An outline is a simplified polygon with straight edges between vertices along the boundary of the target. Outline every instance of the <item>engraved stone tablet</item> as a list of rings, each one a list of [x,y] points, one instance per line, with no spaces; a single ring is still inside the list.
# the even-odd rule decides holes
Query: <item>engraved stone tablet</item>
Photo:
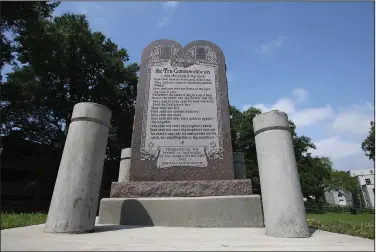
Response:
[[[196,180],[223,180],[234,179],[232,163],[232,153],[228,101],[228,95],[224,56],[219,47],[209,41],[195,41],[190,43],[184,48],[176,42],[171,40],[158,40],[148,45],[144,50],[142,55],[132,142],[132,155],[130,175],[130,181],[159,181]]]

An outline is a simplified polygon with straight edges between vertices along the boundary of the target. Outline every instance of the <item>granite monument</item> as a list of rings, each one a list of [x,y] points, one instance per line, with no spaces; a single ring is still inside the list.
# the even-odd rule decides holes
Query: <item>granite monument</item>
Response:
[[[228,94],[225,59],[222,50],[212,42],[200,40],[192,42],[184,47],[172,40],[159,40],[151,43],[145,48],[142,54],[135,113],[131,151],[131,164],[129,170],[129,181],[125,183],[113,183],[111,190],[111,197],[187,197],[237,195],[248,195],[252,193],[251,180],[234,180],[234,175],[229,110]]]
[[[222,227],[263,226],[263,220],[260,195],[252,195],[251,179],[235,179],[234,172],[230,125],[228,92],[224,54],[218,46],[211,42],[202,40],[191,42],[184,47],[172,40],[159,40],[151,43],[145,48],[142,54],[135,112],[131,151],[126,157],[131,157],[130,163],[120,169],[122,174],[127,174],[126,178],[113,182],[111,187],[110,198],[101,200],[99,215],[99,223],[106,224],[183,226]]]
[[[224,55],[219,47],[209,41],[193,41],[183,48],[179,43],[171,40],[158,40],[148,45],[144,50],[142,55],[138,93],[136,104],[133,136],[132,141],[132,155],[130,175],[130,181],[168,181],[191,180],[227,180],[235,178],[232,166],[232,154],[226,69]]]

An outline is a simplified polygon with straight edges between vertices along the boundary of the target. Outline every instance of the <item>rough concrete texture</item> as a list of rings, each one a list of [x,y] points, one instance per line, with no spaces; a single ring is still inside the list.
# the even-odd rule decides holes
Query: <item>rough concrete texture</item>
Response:
[[[99,251],[374,251],[374,240],[370,240],[356,237],[320,231],[314,232],[310,238],[292,239],[266,236],[264,228],[193,228],[171,227],[148,227],[105,225],[96,225],[94,233],[76,235],[66,234],[53,234],[43,233],[43,225],[20,228],[15,228],[1,231],[1,251]]]
[[[103,224],[133,225],[150,226],[197,227],[264,227],[260,195],[250,195],[248,196],[231,196],[176,198],[140,198],[136,199],[132,198],[112,198],[102,199],[100,204],[99,217],[98,223]]]
[[[119,169],[119,173],[118,182],[125,182],[129,181],[130,170],[131,160],[131,148],[126,148],[121,150],[121,157]]]
[[[246,179],[245,160],[244,156],[244,152],[233,152],[233,157],[234,171],[234,175],[235,179]]]
[[[90,103],[79,103],[74,106],[72,121],[70,125],[55,185],[45,228],[45,232],[59,233],[60,232],[87,232],[93,230],[95,225],[95,220],[98,203],[106,148],[111,117],[111,111],[105,107],[98,104]]]
[[[253,120],[254,132],[263,131],[255,136],[258,163],[259,169],[261,189],[266,231],[266,235],[281,237],[308,237],[309,235],[303,199],[291,135],[288,129],[288,119],[286,114],[278,111],[272,111],[256,116]]]
[[[160,181],[126,182],[118,183],[120,182],[113,182],[111,187],[110,198],[127,198],[150,197],[191,197],[214,196],[241,195],[252,195],[252,189],[251,180],[247,179],[245,180],[220,180],[198,181]]]

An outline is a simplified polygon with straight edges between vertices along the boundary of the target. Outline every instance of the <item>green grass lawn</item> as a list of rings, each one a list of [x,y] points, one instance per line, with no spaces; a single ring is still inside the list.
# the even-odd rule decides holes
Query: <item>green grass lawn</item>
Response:
[[[24,213],[19,214],[11,213],[1,213],[1,229],[7,229],[11,228],[28,226],[32,225],[36,225],[45,223],[47,218],[47,214],[41,213],[32,213],[28,214]]]
[[[322,214],[307,214],[308,224],[310,227],[331,232],[339,233],[344,234],[366,238],[373,239],[375,238],[375,223],[374,214],[361,214],[353,215],[349,213],[324,213]]]

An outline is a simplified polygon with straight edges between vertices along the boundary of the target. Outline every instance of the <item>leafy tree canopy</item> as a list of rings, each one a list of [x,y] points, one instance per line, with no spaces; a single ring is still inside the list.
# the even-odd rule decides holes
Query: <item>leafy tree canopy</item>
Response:
[[[0,71],[6,63],[10,64],[14,59],[14,52],[15,46],[10,39],[6,37],[5,33],[12,33],[17,35],[21,31],[28,29],[38,29],[41,20],[51,18],[54,9],[61,3],[59,2],[33,1],[12,1],[4,1],[0,3],[1,18],[0,25],[1,52]]]
[[[14,68],[14,72],[9,74],[6,82],[2,85],[3,91],[3,101],[0,108],[3,110],[2,135],[9,135],[12,131],[17,130],[21,132],[24,138],[34,142],[46,144],[59,149],[63,148],[72,111],[75,104],[81,102],[96,102],[108,107],[112,112],[112,121],[107,154],[109,158],[120,156],[120,149],[130,146],[133,126],[134,104],[136,95],[137,75],[139,68],[137,64],[124,65],[130,60],[127,51],[121,48],[103,34],[99,32],[92,32],[84,15],[65,14],[50,20],[46,19],[40,20],[38,30],[27,27],[19,32],[15,39],[17,60],[23,64]]]
[[[310,196],[314,196],[318,199],[324,197],[325,180],[330,180],[332,164],[328,158],[311,157],[309,151],[316,148],[309,137],[303,136],[298,136],[296,132],[296,125],[291,121],[289,121],[290,131],[292,136],[294,149],[299,173],[300,177],[303,195],[308,198]],[[252,121],[254,117],[262,113],[259,109],[252,107],[243,112],[232,106],[230,106],[230,112],[232,135],[232,141],[233,149],[243,151],[245,155],[246,171],[247,177],[251,179],[253,185],[254,193],[260,193],[260,185],[256,150],[255,139]]]
[[[368,158],[369,156],[369,159],[375,161],[375,143],[374,145],[375,137],[375,130],[374,123],[372,120],[370,123],[370,129],[369,134],[365,140],[362,143],[361,147],[362,149],[365,153]]]

